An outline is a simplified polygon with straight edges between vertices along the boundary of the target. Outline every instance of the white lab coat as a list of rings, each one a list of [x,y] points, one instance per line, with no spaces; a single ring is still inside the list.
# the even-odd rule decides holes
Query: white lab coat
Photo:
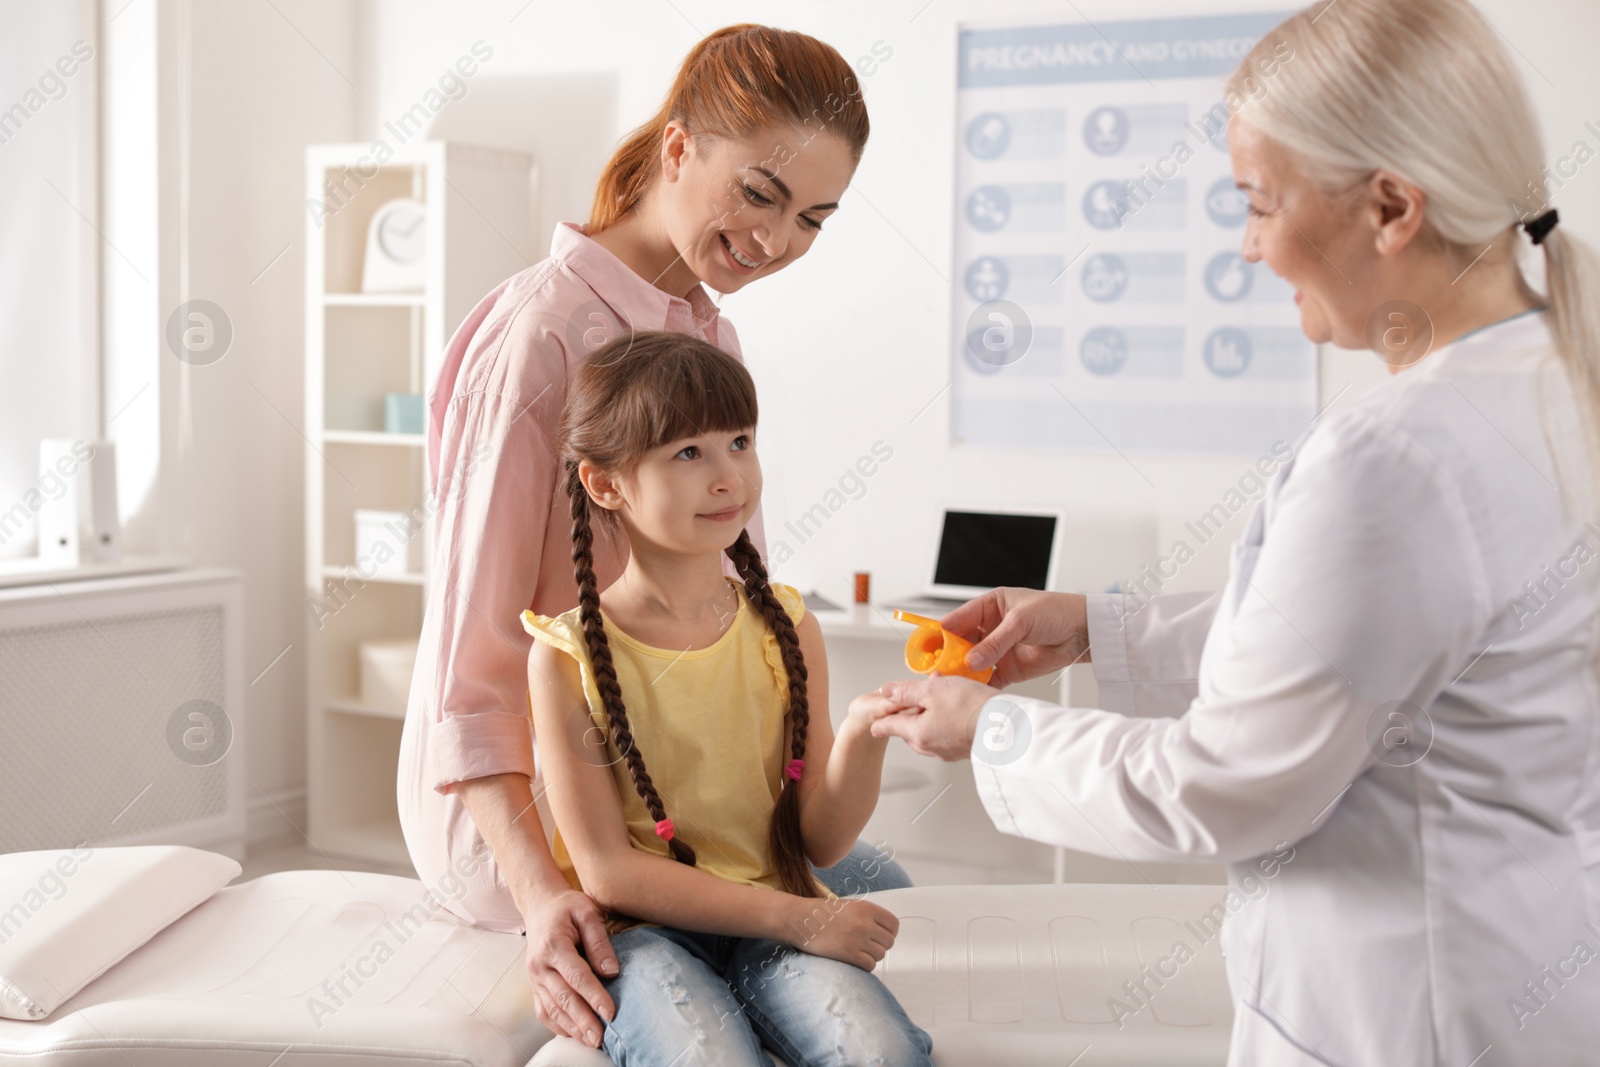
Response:
[[[993,822],[1005,832],[1128,861],[1226,861],[1232,890],[1221,935],[1236,1012],[1231,1065],[1471,1065],[1600,1063],[1600,531],[1570,383],[1556,359],[1544,313],[1528,313],[1476,332],[1412,365],[1352,406],[1315,424],[1271,483],[1234,555],[1222,594],[1157,596],[1124,618],[1136,601],[1090,596],[1090,645],[1104,703],[1129,714],[999,695],[984,706],[971,766]],[[1120,993],[1122,1012],[1142,1007]]]

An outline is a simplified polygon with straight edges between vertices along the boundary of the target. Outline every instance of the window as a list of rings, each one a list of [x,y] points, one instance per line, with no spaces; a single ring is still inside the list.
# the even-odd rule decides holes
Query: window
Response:
[[[39,440],[48,437],[92,439],[99,435],[101,420],[99,378],[99,277],[98,88],[97,5],[91,0],[39,3],[34,0],[0,0],[0,163],[0,560],[35,553],[38,501],[62,482],[39,476]]]

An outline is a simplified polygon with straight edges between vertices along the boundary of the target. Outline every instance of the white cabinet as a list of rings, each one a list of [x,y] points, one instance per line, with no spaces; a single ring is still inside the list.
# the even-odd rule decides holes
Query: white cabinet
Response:
[[[477,303],[502,281],[545,257],[535,240],[535,170],[525,154],[437,141],[417,141],[379,162],[368,144],[317,145],[307,148],[305,403],[305,587],[307,608],[308,836],[315,849],[381,864],[409,866],[396,811],[396,767],[405,707],[397,701],[374,706],[360,701],[361,645],[418,638],[430,575],[431,544],[425,433],[385,431],[385,395],[426,395],[433,386],[448,339]],[[416,226],[425,227],[421,289],[414,292],[362,292],[363,271],[372,221],[382,205],[401,198],[421,202],[425,211],[399,213],[389,245],[402,261],[418,250]],[[415,565],[397,571],[357,552],[356,511],[398,512],[390,541],[405,547],[420,539]]]
[[[0,853],[92,846],[183,844],[244,857],[247,802],[242,577],[238,571],[208,569],[82,580],[48,579],[34,585],[0,589],[0,723],[8,754],[0,778]],[[6,912],[3,938],[11,935],[16,914]]]

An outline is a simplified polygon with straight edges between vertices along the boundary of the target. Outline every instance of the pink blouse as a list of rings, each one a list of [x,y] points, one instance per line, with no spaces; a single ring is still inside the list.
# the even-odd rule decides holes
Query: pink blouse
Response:
[[[571,558],[570,510],[560,477],[557,432],[570,377],[588,351],[627,330],[671,330],[695,335],[743,359],[734,330],[700,286],[681,299],[658,289],[570,223],[556,227],[549,258],[507,279],[479,303],[450,339],[429,405],[427,456],[435,504],[432,570],[400,756],[399,814],[419,875],[465,848],[463,811],[437,808],[455,782],[508,772],[538,777],[527,701],[526,666],[531,640],[519,622],[524,609],[555,617],[578,603]],[[595,568],[602,590],[620,575],[627,557],[626,544],[612,542],[596,527]],[[766,546],[759,508],[749,530],[764,557]]]
[[[559,428],[568,380],[586,354],[629,330],[672,330],[694,335],[742,359],[733,329],[699,285],[684,300],[663,292],[566,221],[550,241],[550,258],[511,277],[478,303],[450,340],[429,404],[426,456],[435,504],[432,573],[398,763],[397,810],[412,864],[448,910],[483,928],[516,932],[524,927],[505,877],[452,785],[492,774],[517,773],[539,779],[528,708],[528,650],[534,641],[521,625],[525,608],[554,617],[578,604],[578,586],[573,580],[570,508],[560,474]],[[595,573],[603,590],[621,574],[628,550],[595,527]],[[766,555],[759,511],[750,522],[750,536]]]

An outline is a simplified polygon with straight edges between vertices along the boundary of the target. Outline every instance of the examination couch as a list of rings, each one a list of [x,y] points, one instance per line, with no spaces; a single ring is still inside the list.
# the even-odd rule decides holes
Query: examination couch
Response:
[[[0,1067],[607,1067],[606,1055],[550,1033],[537,1021],[525,971],[525,938],[471,928],[440,908],[420,881],[387,875],[311,870],[276,873],[233,885],[240,865],[216,853],[173,845],[0,855]],[[1105,1065],[1223,1065],[1232,1011],[1214,933],[1224,912],[1220,886],[1082,885],[916,887],[872,895],[901,919],[900,937],[878,970],[913,1019],[932,1034],[939,1067],[1069,1064],[1092,1045],[1086,1064]]]

